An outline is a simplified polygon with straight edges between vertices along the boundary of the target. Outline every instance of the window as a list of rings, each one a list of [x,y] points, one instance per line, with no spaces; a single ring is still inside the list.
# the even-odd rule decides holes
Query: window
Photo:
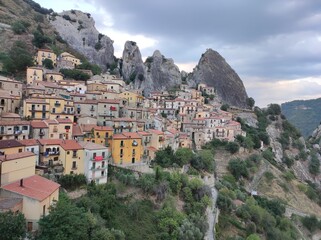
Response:
[[[102,157],[105,158],[105,152],[102,152]]]
[[[72,164],[72,169],[76,169],[77,168],[76,161],[73,161]]]
[[[35,153],[34,152],[34,148],[31,148],[31,152]]]
[[[97,154],[95,153],[93,153],[93,158],[95,158]]]
[[[19,151],[20,154],[22,151],[22,149],[17,150]]]
[[[132,163],[135,163],[135,158],[133,156],[132,161]]]
[[[67,151],[67,155],[71,154],[70,153],[70,151]]]
[[[121,140],[120,145],[120,147],[123,147],[124,146],[124,142],[125,141]]]
[[[46,205],[43,205],[43,216],[45,216],[46,212]]]
[[[101,176],[104,176],[105,174],[105,172],[103,171],[101,171]]]

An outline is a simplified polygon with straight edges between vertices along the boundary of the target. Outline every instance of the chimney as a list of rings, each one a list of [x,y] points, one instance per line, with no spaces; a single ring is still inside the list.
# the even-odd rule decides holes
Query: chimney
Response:
[[[20,179],[20,187],[23,187],[23,179]]]

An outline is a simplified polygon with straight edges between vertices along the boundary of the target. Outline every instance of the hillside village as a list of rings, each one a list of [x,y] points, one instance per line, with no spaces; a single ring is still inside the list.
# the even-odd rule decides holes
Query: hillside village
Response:
[[[140,165],[149,166],[158,150],[162,150],[169,146],[175,151],[179,148],[188,148],[199,151],[203,145],[215,138],[232,142],[237,135],[246,135],[241,129],[241,124],[234,120],[232,113],[221,110],[221,103],[215,98],[215,88],[200,83],[196,88],[190,88],[187,84],[183,84],[174,89],[167,91],[152,92],[145,98],[142,91],[133,89],[120,78],[110,74],[95,75],[89,70],[80,70],[91,77],[84,82],[66,78],[59,69],[72,69],[81,64],[81,60],[67,52],[57,55],[49,49],[39,49],[35,57],[35,66],[27,68],[25,82],[0,76],[0,184],[2,189],[0,199],[0,210],[21,210],[27,219],[29,231],[37,229],[37,222],[43,215],[48,214],[49,208],[53,201],[58,199],[59,184],[40,176],[46,174],[55,179],[64,174],[84,174],[89,182],[100,184],[107,182],[108,164],[122,167]],[[54,68],[50,70],[43,65],[50,58]],[[30,213],[30,208],[35,209]]]

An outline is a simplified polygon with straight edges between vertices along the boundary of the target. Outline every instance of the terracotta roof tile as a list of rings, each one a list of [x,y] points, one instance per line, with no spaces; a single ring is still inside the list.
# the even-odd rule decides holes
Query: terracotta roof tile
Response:
[[[75,140],[71,140],[53,139],[40,139],[37,141],[39,141],[41,145],[59,145],[65,150],[79,150],[83,149],[79,143]]]
[[[80,141],[79,143],[84,149],[91,150],[106,150],[109,148],[102,146],[102,145],[90,142],[88,142]]]
[[[0,161],[7,161],[23,158],[27,157],[36,156],[34,153],[27,151],[24,152],[12,154],[2,155],[0,157]]]
[[[31,126],[34,128],[48,128],[48,126],[46,122],[42,121],[37,121],[33,120],[35,121],[31,121]]]
[[[17,147],[23,147],[23,143],[22,145],[19,141],[15,140],[0,140],[0,149],[8,148]]]
[[[84,135],[80,126],[78,125],[74,125],[72,129],[72,135],[75,136],[80,136]]]
[[[42,201],[48,197],[56,191],[60,186],[59,184],[40,176],[36,175],[23,179],[23,185],[21,188],[20,184],[20,180],[2,187],[5,190],[16,193],[20,195],[24,196],[41,201]]]
[[[26,146],[30,146],[39,145],[39,141],[38,143],[37,139],[25,139],[23,140],[19,140],[19,142]]]
[[[159,130],[153,129],[152,129],[147,130],[151,133],[153,133],[158,135],[162,135],[165,133]]]

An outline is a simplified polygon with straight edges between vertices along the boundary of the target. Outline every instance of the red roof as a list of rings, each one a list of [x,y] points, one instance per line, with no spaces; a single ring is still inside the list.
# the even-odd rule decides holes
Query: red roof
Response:
[[[40,139],[38,140],[41,145],[59,145],[65,150],[78,150],[83,149],[81,145],[75,140],[71,140],[53,139]]]
[[[19,142],[26,146],[30,146],[39,145],[39,141],[38,143],[37,139],[25,139],[23,140],[19,140]]]
[[[162,135],[165,133],[159,130],[153,129],[152,129],[147,130],[151,133],[153,133],[158,135]]]
[[[0,161],[7,161],[23,158],[28,157],[35,156],[35,154],[31,152],[27,151],[24,152],[12,154],[9,154],[0,156]]]
[[[36,128],[48,128],[48,126],[46,122],[42,121],[31,121],[31,127]]]
[[[20,195],[35,199],[39,201],[43,201],[56,191],[60,186],[59,184],[40,176],[36,175],[23,179],[23,184],[22,188],[20,185],[20,180],[2,187],[5,190],[16,193]]]
[[[71,124],[72,123],[71,119],[67,118],[57,118],[55,119],[59,122],[57,123],[70,123]]]
[[[138,133],[138,134],[143,136],[147,136],[151,135],[151,133],[142,131],[136,133]]]
[[[133,132],[124,132],[120,134],[115,134],[113,135],[113,139],[130,139],[128,138],[135,139],[139,139],[143,138],[137,133]]]

